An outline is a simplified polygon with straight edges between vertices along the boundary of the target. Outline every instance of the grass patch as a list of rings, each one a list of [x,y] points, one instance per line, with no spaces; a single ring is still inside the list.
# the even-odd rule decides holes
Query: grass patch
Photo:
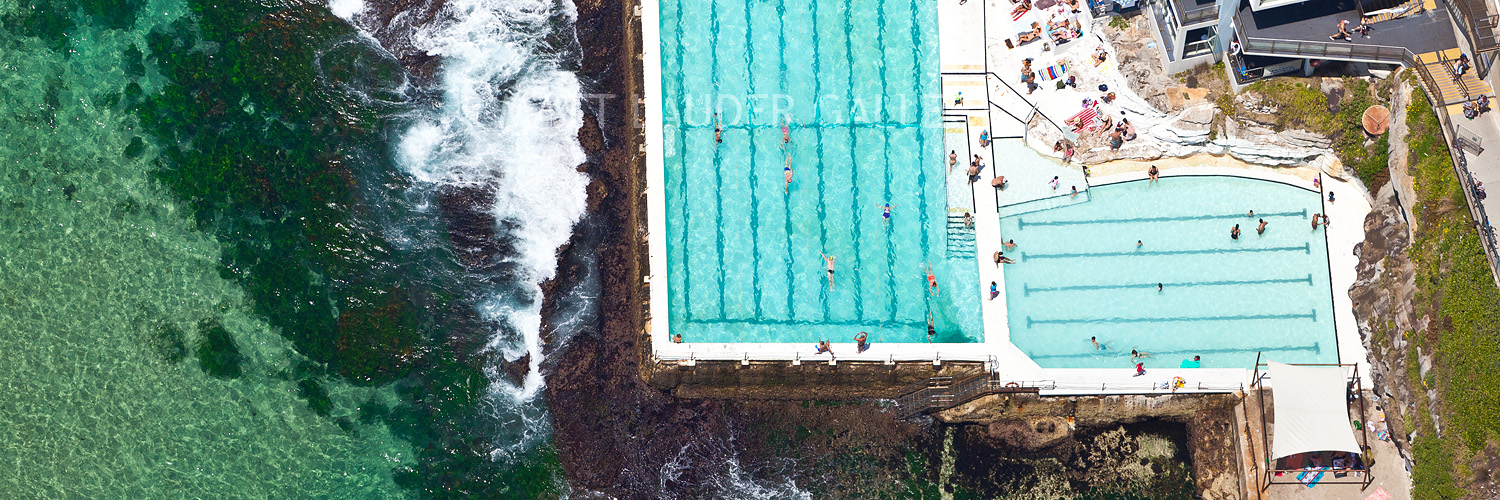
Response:
[[[1500,293],[1495,286],[1450,157],[1440,125],[1423,91],[1416,89],[1406,117],[1411,131],[1409,145],[1409,170],[1414,179],[1417,199],[1412,208],[1415,219],[1415,240],[1408,252],[1416,268],[1417,312],[1431,319],[1427,330],[1414,336],[1413,341],[1435,357],[1428,376],[1439,393],[1444,436],[1436,436],[1431,417],[1420,411],[1416,418],[1420,437],[1413,447],[1418,469],[1413,471],[1414,499],[1452,499],[1464,493],[1457,487],[1467,482],[1465,460],[1500,435],[1500,364],[1500,345],[1493,341],[1500,333]],[[1414,372],[1407,375],[1414,393],[1425,394],[1424,383]],[[1460,474],[1455,483],[1454,470]]]
[[[1268,102],[1275,103],[1278,109],[1274,116],[1277,130],[1303,129],[1328,137],[1332,142],[1331,146],[1343,164],[1353,168],[1365,186],[1373,192],[1389,181],[1388,165],[1388,143],[1384,134],[1368,147],[1361,123],[1362,114],[1370,105],[1384,104],[1367,80],[1355,78],[1343,78],[1343,96],[1336,100],[1302,79],[1272,79],[1250,85],[1247,90],[1261,94]],[[1232,103],[1218,103],[1221,110],[1232,105]]]

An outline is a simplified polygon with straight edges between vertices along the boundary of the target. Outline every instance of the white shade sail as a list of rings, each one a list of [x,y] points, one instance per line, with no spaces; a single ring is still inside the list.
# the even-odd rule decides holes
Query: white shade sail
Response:
[[[1276,459],[1300,453],[1320,451],[1339,451],[1362,453],[1353,432],[1347,405],[1347,379],[1344,368],[1339,366],[1298,366],[1268,361],[1269,371],[1271,376],[1274,408],[1274,431],[1272,435],[1272,458]]]

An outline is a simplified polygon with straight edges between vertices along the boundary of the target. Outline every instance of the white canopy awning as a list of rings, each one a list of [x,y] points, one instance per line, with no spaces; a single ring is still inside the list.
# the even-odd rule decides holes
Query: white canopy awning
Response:
[[[1353,431],[1347,405],[1347,378],[1343,366],[1297,366],[1268,361],[1272,384],[1274,411],[1274,431],[1272,435],[1272,458],[1276,459],[1300,453],[1320,451],[1338,451],[1361,453]]]

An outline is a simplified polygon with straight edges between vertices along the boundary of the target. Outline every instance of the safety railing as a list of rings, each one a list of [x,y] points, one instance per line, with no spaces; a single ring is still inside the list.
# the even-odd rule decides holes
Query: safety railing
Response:
[[[1185,27],[1209,21],[1216,21],[1218,17],[1219,6],[1216,4],[1183,12],[1180,17],[1182,25]]]
[[[1497,35],[1497,26],[1500,26],[1500,15],[1491,14],[1484,0],[1442,0],[1469,42],[1472,49],[1478,54],[1500,49],[1500,35]],[[1480,68],[1482,74],[1487,74],[1487,68]]]
[[[1496,285],[1500,287],[1500,249],[1495,232],[1479,199],[1481,193],[1467,166],[1467,160],[1464,152],[1466,147],[1482,148],[1478,137],[1469,132],[1467,136],[1460,131],[1461,127],[1456,127],[1447,113],[1447,107],[1428,91],[1427,97],[1440,121],[1447,140],[1456,175],[1462,186],[1462,190],[1474,221]],[[1420,75],[1426,72],[1419,70]]]
[[[921,414],[951,408],[989,394],[1014,393],[1034,393],[1044,390],[1054,389],[1057,385],[1052,381],[1022,381],[1001,379],[997,373],[991,370],[976,371],[972,370],[963,374],[952,376],[934,377],[908,386],[900,391],[896,400],[898,413],[901,418],[907,418]]]

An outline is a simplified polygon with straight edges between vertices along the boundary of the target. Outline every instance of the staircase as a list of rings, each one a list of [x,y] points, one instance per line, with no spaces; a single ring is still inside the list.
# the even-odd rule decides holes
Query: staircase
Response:
[[[1461,76],[1454,73],[1453,64],[1461,53],[1457,48],[1438,52],[1433,52],[1417,55],[1416,58],[1421,67],[1430,77],[1429,85],[1435,87],[1427,90],[1444,105],[1464,102],[1492,92],[1490,86],[1478,77],[1477,71],[1472,67]]]
[[[1408,16],[1425,11],[1423,0],[1412,0],[1399,4],[1393,1],[1383,2],[1377,2],[1365,8],[1372,12],[1387,11],[1371,16],[1365,16],[1370,19],[1369,23],[1373,25],[1378,23]]]
[[[947,234],[946,255],[948,259],[975,259],[976,246],[974,229],[964,224],[963,215],[951,215],[947,217],[946,230]]]
[[[975,369],[953,376],[933,377],[902,389],[899,396],[896,400],[899,417],[904,419],[931,412],[947,409],[973,400],[985,395],[1005,393],[1036,393],[1044,389],[1051,389],[1056,386],[1051,382],[1021,382],[1000,380],[998,374],[977,366]]]

